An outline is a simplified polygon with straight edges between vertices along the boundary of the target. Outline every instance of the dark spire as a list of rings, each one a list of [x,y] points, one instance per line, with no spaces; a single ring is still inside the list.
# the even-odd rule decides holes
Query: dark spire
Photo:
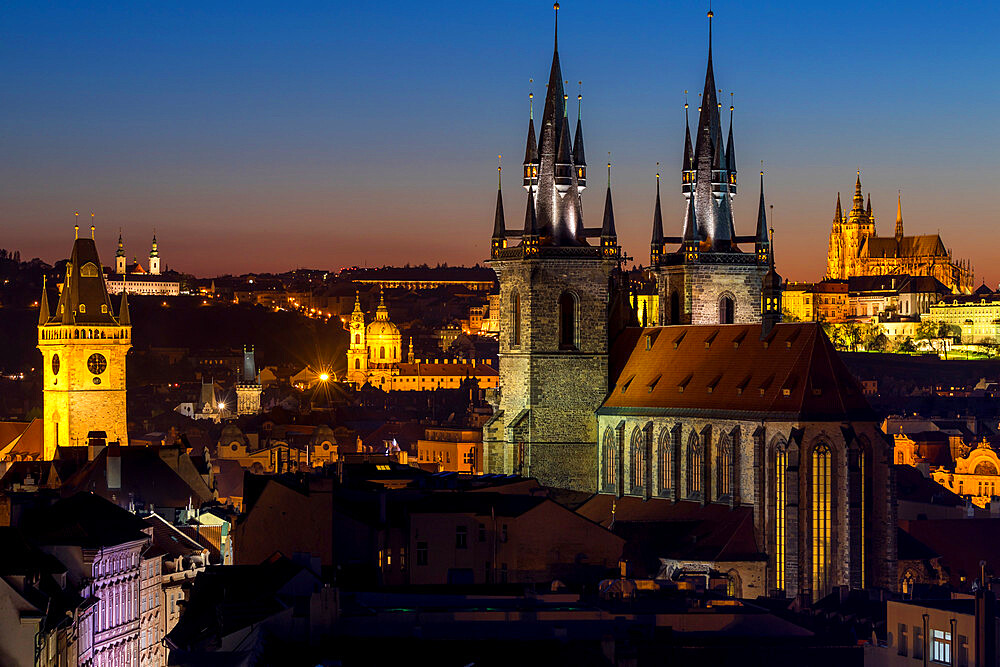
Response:
[[[49,304],[46,283],[46,276],[43,274],[43,282],[39,306],[40,306],[38,323],[40,326],[46,324],[50,318]]]
[[[860,170],[858,170],[855,191],[853,201],[853,205],[851,213],[851,217],[859,217],[864,211],[864,200],[862,192],[862,188],[860,178]]]
[[[762,169],[760,173],[760,191],[759,206],[755,238],[756,251],[758,261],[762,263],[767,260],[770,254],[764,193],[764,173]]]
[[[573,158],[574,164],[577,168],[586,166],[582,127],[582,94],[578,94],[578,116],[574,141],[573,146]]]
[[[116,254],[116,257],[124,257],[125,255],[122,233],[120,229]]]
[[[498,163],[498,187],[494,227],[492,237],[492,246],[493,256],[496,257],[499,251],[505,247],[505,238],[506,234],[503,205],[502,196],[502,181],[501,177],[502,171],[502,167]]]
[[[769,255],[768,270],[765,274],[762,281],[762,319],[761,340],[769,335],[775,324],[781,322],[782,310],[781,302],[782,290],[782,277],[775,271],[773,245],[773,227],[770,231],[769,243],[773,248]]]
[[[539,233],[533,190],[529,190],[526,208],[523,236],[526,241],[532,239],[537,240]]]
[[[716,231],[715,237],[712,239],[713,245],[716,249],[724,250],[728,249],[732,246],[734,225],[730,197],[729,182],[725,183],[721,199],[718,205],[718,209]]]
[[[601,234],[602,238],[607,237],[616,237],[612,200],[611,183],[611,165],[609,161],[607,166],[608,172],[608,177],[606,198],[603,222]]]
[[[709,10],[709,40],[708,59],[700,109],[698,126],[695,137],[694,156],[695,179],[694,192],[700,227],[699,234],[710,241],[718,234],[727,234],[729,230],[719,230],[719,226],[725,226],[718,220],[715,198],[722,185],[720,181],[724,170],[724,143],[721,131],[721,123],[715,83],[712,50],[712,21],[713,13]]]
[[[684,107],[685,111],[685,141],[684,154],[682,166],[682,171],[689,171],[694,169],[693,158],[693,152],[688,114],[688,103],[685,101]]]
[[[529,124],[524,162],[526,164],[538,164],[538,148],[536,138],[536,133],[533,121],[533,117],[529,117]]]
[[[106,287],[99,257],[94,239],[76,237],[70,259],[66,266],[66,278],[58,302],[57,311],[63,324],[93,324],[112,325],[116,324],[111,308],[111,303]]]
[[[127,299],[127,291],[123,288],[121,295],[120,308],[118,318],[120,326],[130,326],[130,314]]]
[[[655,267],[658,263],[663,250],[664,238],[660,194],[660,174],[657,170],[656,179],[656,194],[652,226],[651,249],[651,265]]]
[[[837,201],[834,219],[834,225],[839,224],[843,222],[843,217],[841,203],[841,197],[838,191]]]
[[[872,214],[872,208],[871,206],[870,191],[867,196],[866,215],[869,219],[871,218]]]
[[[736,173],[736,164],[734,148],[733,129],[733,117],[734,107],[731,103],[730,110],[730,122],[727,145],[726,148],[726,168],[730,175],[731,184],[733,180],[732,176]]]

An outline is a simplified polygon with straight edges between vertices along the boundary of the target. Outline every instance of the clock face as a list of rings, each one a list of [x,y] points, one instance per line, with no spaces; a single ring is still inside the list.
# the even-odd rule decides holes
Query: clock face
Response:
[[[87,363],[89,371],[97,376],[101,374],[107,369],[107,360],[102,354],[96,353],[90,356]]]
[[[60,367],[60,359],[58,354],[54,354],[51,361],[51,366],[53,375],[57,375],[59,371]]]

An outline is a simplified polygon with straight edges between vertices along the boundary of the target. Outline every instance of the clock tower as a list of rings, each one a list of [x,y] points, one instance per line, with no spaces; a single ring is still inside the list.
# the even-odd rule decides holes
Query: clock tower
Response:
[[[107,440],[127,445],[125,357],[131,346],[131,327],[126,293],[122,292],[120,307],[116,318],[107,289],[91,227],[91,239],[79,238],[78,231],[55,310],[50,312],[47,292],[43,287],[38,324],[38,347],[42,354],[44,429],[44,460],[53,460],[57,446],[87,446],[90,431],[103,432]]]

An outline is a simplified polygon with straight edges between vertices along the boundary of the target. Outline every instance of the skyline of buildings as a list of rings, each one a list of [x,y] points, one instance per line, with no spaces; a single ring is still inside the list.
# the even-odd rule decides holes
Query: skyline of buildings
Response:
[[[28,69],[12,75],[14,128],[38,128],[37,121],[58,124],[65,151],[59,153],[35,131],[11,133],[11,162],[20,166],[5,179],[9,233],[26,257],[57,258],[62,250],[51,241],[73,209],[96,210],[101,224],[154,226],[171,236],[176,267],[197,274],[290,269],[294,267],[483,261],[489,248],[453,232],[466,221],[488,215],[480,196],[491,188],[491,162],[499,152],[516,163],[522,148],[509,138],[527,114],[528,77],[541,97],[540,51],[523,27],[509,29],[509,8],[478,8],[468,19],[477,30],[458,30],[452,45],[461,50],[477,31],[512,64],[485,82],[489,64],[481,55],[451,67],[420,55],[411,67],[401,67],[400,51],[419,39],[405,29],[416,18],[407,8],[393,7],[383,28],[387,49],[343,75],[313,65],[350,52],[351,38],[335,45],[298,40],[285,57],[269,50],[254,57],[300,67],[301,103],[241,116],[214,137],[200,134],[231,116],[231,103],[208,86],[209,79],[232,74],[233,65],[191,33],[174,47],[151,36],[167,60],[158,67],[132,42],[111,53],[99,42],[87,41],[112,71],[133,54],[136,69],[114,86],[102,76],[79,72],[59,49],[46,62],[55,79],[92,82],[92,101],[65,118],[61,110],[28,122],[40,100],[29,88]],[[797,231],[783,274],[800,281],[822,278],[816,265],[827,242],[831,190],[859,165],[877,203],[903,190],[908,228],[931,234],[940,227],[959,257],[972,257],[992,286],[990,251],[973,242],[994,220],[980,193],[991,184],[993,128],[975,119],[974,105],[955,105],[941,89],[982,80],[979,67],[954,68],[955,59],[988,66],[993,58],[977,28],[962,23],[962,45],[931,62],[918,38],[931,29],[917,9],[868,8],[859,20],[859,7],[754,8],[718,5],[716,56],[730,68],[720,85],[724,107],[732,91],[742,150],[764,159],[779,240],[786,229]],[[673,165],[683,149],[678,137],[685,89],[694,108],[699,85],[684,74],[697,64],[706,35],[694,12],[676,12],[669,6],[645,9],[644,21],[677,27],[670,42],[635,23],[638,8],[625,8],[611,21],[600,6],[580,2],[569,7],[563,22],[582,37],[571,53],[588,77],[582,85],[584,119],[603,129],[587,138],[592,162],[603,165],[609,147],[614,155],[619,235],[629,253],[642,258],[656,164]],[[146,77],[168,77],[163,86],[128,105],[108,106],[108,101],[139,87]],[[392,156],[339,132],[350,125],[358,136],[375,136],[375,127],[397,148]],[[183,77],[190,65],[176,51],[186,42],[208,70],[204,77]],[[958,30],[957,17],[935,11],[934,41]],[[344,90],[376,102],[377,112],[361,115],[344,102]],[[733,209],[738,223],[753,222],[755,205],[744,198]],[[280,44],[307,28],[287,19],[273,39]],[[249,97],[280,84],[266,67],[260,84],[246,88]],[[137,138],[135,126],[145,113],[160,129]],[[58,20],[49,33],[77,45],[69,26]],[[439,147],[460,141],[468,148],[444,162]],[[202,100],[199,117],[176,106],[193,95]],[[33,11],[21,8],[12,24],[32,26]],[[363,9],[343,19],[368,25],[375,18]],[[42,182],[47,183],[42,205],[26,209]],[[364,239],[364,229],[379,229],[383,238],[375,246]],[[785,61],[794,48],[808,79]],[[129,22],[112,11],[106,31]],[[587,209],[600,209],[599,194],[583,198]],[[458,80],[469,86],[465,95],[453,95]],[[178,75],[191,82],[185,90],[172,83]],[[65,160],[83,151],[86,143],[89,160]],[[224,13],[205,17],[209,26],[226,18]],[[844,104],[845,89],[863,105]],[[251,250],[266,242],[271,250],[262,256]],[[256,36],[258,16],[243,27]],[[849,28],[856,41],[833,38]],[[753,52],[752,66],[734,56]],[[542,16],[547,7],[531,7],[529,16]],[[571,80],[567,91],[574,97],[581,86]],[[42,169],[55,170],[53,179],[40,179]],[[447,118],[466,118],[449,131]],[[164,33],[183,29],[167,20]],[[503,30],[492,21],[507,14]],[[389,83],[375,86],[378,71]],[[986,106],[996,92],[981,93]]]

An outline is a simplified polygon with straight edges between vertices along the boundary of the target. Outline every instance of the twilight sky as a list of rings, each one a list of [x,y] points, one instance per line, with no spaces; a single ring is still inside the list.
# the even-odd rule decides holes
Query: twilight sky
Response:
[[[551,2],[198,2],[76,3],[14,0],[0,11],[0,245],[53,263],[71,250],[73,211],[96,212],[102,260],[110,264],[119,226],[124,229],[127,252],[144,261],[154,226],[168,267],[198,274],[429,262],[472,263],[487,258],[495,198],[496,155],[504,154],[507,226],[522,225],[525,196],[518,177],[527,123],[529,78],[533,78],[539,114],[552,53]],[[766,164],[768,203],[774,205],[778,270],[791,280],[818,280],[824,272],[828,233],[838,190],[848,203],[859,166],[882,234],[893,233],[896,191],[901,188],[907,234],[940,232],[955,256],[973,259],[978,280],[1000,281],[997,193],[1000,183],[996,26],[1000,24],[1000,5],[992,2],[716,2],[714,60],[724,106],[735,92],[735,140],[742,184],[735,208],[738,234],[753,233],[760,160]],[[600,225],[604,197],[603,164],[611,150],[617,228],[628,253],[647,263],[656,161],[662,162],[666,233],[679,234],[684,211],[679,190],[685,88],[695,113],[707,63],[707,3],[564,1],[560,13],[560,54],[574,113],[577,81],[583,80],[585,144],[592,175],[583,203],[588,227]]]

